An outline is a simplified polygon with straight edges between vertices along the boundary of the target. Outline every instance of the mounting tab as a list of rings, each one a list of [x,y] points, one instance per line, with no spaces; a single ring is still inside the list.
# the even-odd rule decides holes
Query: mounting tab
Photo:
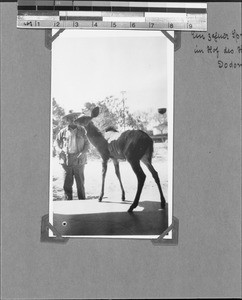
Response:
[[[49,215],[47,214],[42,217],[41,224],[41,237],[40,241],[43,242],[59,243],[63,244],[68,242],[67,241],[70,239],[67,237],[62,237],[60,233],[54,228],[54,226],[49,223]],[[55,237],[49,237],[48,231],[51,230],[55,235]]]
[[[45,47],[50,50],[52,49],[52,42],[66,29],[59,29],[52,37],[52,29],[45,29]]]
[[[181,45],[181,31],[174,31],[174,38],[166,31],[162,30],[161,32],[174,44],[174,51],[176,51],[180,49]]]
[[[152,243],[157,246],[167,245],[169,246],[173,246],[178,245],[178,239],[179,223],[178,219],[175,217],[173,217],[173,221],[171,225],[155,240],[152,240]],[[166,234],[170,232],[171,230],[172,232],[172,239],[164,238]]]

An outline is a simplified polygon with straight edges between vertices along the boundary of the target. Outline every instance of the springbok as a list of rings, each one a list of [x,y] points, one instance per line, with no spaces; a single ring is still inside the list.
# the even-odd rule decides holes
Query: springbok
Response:
[[[115,167],[115,172],[119,180],[122,192],[122,201],[125,201],[125,192],[122,184],[119,167],[119,159],[126,159],[130,164],[137,177],[138,182],[137,191],[133,202],[128,211],[131,212],[137,207],[145,180],[146,176],[141,167],[140,162],[141,160],[143,162],[151,173],[158,187],[160,195],[161,204],[161,208],[165,209],[166,202],[162,190],[158,174],[152,165],[153,141],[146,133],[140,130],[127,130],[120,134],[119,137],[108,142],[98,128],[93,124],[92,119],[99,115],[99,107],[95,107],[92,111],[90,116],[82,116],[75,120],[75,123],[83,126],[86,130],[87,136],[89,140],[97,149],[102,159],[102,185],[99,200],[101,203],[104,193],[104,186],[107,167],[107,163],[110,158],[112,159]]]

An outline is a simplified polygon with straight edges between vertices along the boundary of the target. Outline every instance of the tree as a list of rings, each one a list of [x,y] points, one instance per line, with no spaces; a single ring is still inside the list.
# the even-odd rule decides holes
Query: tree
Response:
[[[53,140],[55,140],[56,136],[61,129],[66,125],[65,121],[62,119],[65,114],[65,112],[63,108],[59,105],[55,99],[54,97],[52,100],[52,117],[53,135]]]
[[[125,99],[120,99],[111,95],[111,96],[105,98],[102,102],[102,103],[108,110],[109,114],[111,114],[111,119],[108,121],[112,121],[115,124],[117,129],[120,131],[130,129],[141,129],[139,123],[129,111],[129,109],[125,102]]]
[[[84,104],[84,108],[82,110],[82,114],[90,114],[90,111],[96,106],[100,106],[100,113],[98,117],[93,120],[94,124],[102,131],[105,131],[106,128],[110,126],[115,127],[119,131],[130,129],[139,129],[148,132],[147,128],[149,124],[150,120],[152,120],[153,116],[154,115],[150,116],[149,112],[138,112],[135,114],[131,114],[128,107],[123,99],[120,99],[112,95],[106,97],[102,100],[97,102],[88,102]]]

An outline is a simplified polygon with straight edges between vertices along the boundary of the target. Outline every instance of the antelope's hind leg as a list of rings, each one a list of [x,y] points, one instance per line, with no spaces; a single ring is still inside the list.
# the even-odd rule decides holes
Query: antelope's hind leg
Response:
[[[136,208],[138,205],[140,197],[143,187],[146,177],[146,176],[142,169],[140,165],[140,161],[133,161],[129,160],[129,164],[130,163],[133,170],[136,175],[138,182],[137,190],[135,198],[132,205],[130,207],[128,211],[128,212],[132,212],[134,208]]]
[[[140,160],[146,165],[146,166],[151,173],[158,187],[160,195],[161,204],[161,208],[164,209],[166,205],[166,200],[165,200],[161,186],[159,177],[157,172],[154,168],[150,160],[145,156]]]

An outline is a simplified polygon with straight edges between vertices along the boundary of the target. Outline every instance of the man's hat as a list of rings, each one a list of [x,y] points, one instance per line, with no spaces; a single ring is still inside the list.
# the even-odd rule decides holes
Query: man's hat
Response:
[[[69,113],[64,116],[63,115],[63,119],[71,119],[79,117],[81,114],[80,112],[72,112],[70,113]]]

